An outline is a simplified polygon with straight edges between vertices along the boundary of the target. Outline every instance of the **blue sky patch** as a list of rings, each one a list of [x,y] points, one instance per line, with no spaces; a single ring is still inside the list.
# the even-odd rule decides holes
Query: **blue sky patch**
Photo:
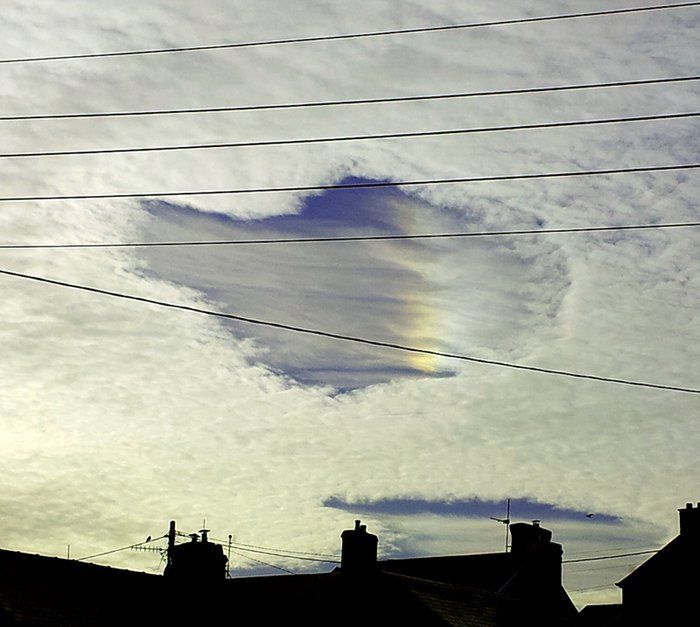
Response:
[[[493,501],[477,499],[465,500],[436,500],[401,498],[389,498],[370,501],[347,501],[340,497],[332,496],[323,501],[324,506],[343,510],[359,514],[379,514],[408,516],[412,515],[429,514],[444,516],[454,516],[474,518],[505,518],[506,505],[504,501]],[[581,520],[590,520],[595,522],[614,523],[622,522],[620,518],[602,513],[563,508],[550,504],[537,502],[527,499],[511,499],[511,519],[528,521],[537,519],[542,521]],[[594,514],[588,518],[587,514]]]

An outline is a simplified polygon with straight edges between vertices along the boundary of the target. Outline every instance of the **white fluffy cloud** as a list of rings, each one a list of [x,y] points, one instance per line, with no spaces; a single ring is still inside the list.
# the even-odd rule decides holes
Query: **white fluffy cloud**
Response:
[[[0,280],[3,515],[0,524],[2,546],[60,554],[68,541],[82,554],[134,542],[177,518],[183,529],[197,528],[204,516],[218,535],[270,546],[332,551],[350,514],[322,504],[332,494],[352,501],[399,497],[441,500],[517,496],[577,509],[606,512],[660,526],[662,539],[675,531],[675,507],[695,497],[696,397],[438,361],[222,324],[212,319],[4,278]],[[263,318],[540,366],[696,387],[699,254],[694,230],[291,249],[1,252],[0,267],[187,304],[194,303]],[[445,92],[691,74],[697,54],[699,10],[685,10],[416,36],[199,53],[0,66],[3,114],[248,104]],[[362,207],[327,208],[335,220],[320,224],[308,218],[308,199],[300,194],[189,198],[179,206],[130,202],[3,203],[0,212],[2,239],[8,242],[65,242],[214,237],[253,232],[316,234],[324,229],[430,231],[697,220],[697,174],[677,172],[653,175],[449,186],[362,195]],[[2,196],[323,184],[353,177],[406,179],[668,164],[698,160],[697,122],[673,122],[297,147],[2,160]],[[10,1],[3,4],[0,57],[179,45],[460,22],[572,11],[568,2],[501,3],[363,2],[348,6],[331,2],[185,2],[55,3]],[[370,133],[687,111],[696,109],[698,86],[691,84],[383,106],[149,118],[2,123],[2,152]],[[388,547],[459,552],[471,523],[430,517],[373,515],[368,522]],[[117,554],[113,563],[152,567],[147,555]],[[608,582],[590,574],[570,580],[573,588]],[[584,2],[575,10],[609,8],[608,3]],[[274,216],[296,215],[280,229]],[[335,393],[350,378],[354,392]],[[585,543],[585,528],[570,535]],[[608,533],[600,545],[616,546]]]

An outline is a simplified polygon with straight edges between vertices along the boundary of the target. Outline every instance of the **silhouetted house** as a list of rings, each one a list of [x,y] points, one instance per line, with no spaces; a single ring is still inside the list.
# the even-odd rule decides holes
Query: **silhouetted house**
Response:
[[[515,625],[568,625],[576,618],[576,610],[561,586],[561,546],[551,542],[551,533],[536,524],[512,524],[512,552],[504,553],[376,561],[378,539],[357,521],[354,529],[343,531],[341,567],[323,574],[225,579],[225,558],[222,547],[205,539],[175,546],[171,540],[166,576],[151,575],[68,560],[0,550],[0,626],[57,627],[159,625],[177,621],[203,626],[227,623],[268,625],[285,624],[318,625],[396,625],[497,627]],[[174,540],[174,524],[169,535]]]
[[[588,605],[581,611],[579,624],[591,627],[688,624],[687,616],[697,615],[697,596],[700,583],[700,503],[694,508],[692,503],[687,503],[685,508],[679,510],[680,534],[618,583],[622,591],[622,604],[600,605]]]
[[[626,624],[641,624],[640,620],[652,620],[663,621],[656,624],[671,624],[676,619],[686,616],[697,615],[699,584],[700,586],[700,502],[694,508],[692,503],[687,503],[685,508],[679,510],[680,534],[616,585],[622,589],[622,599],[623,617]]]
[[[561,584],[562,568],[562,545],[551,542],[552,532],[541,527],[537,521],[531,524],[517,523],[510,526],[512,542],[511,552],[473,555],[390,560],[378,563],[382,572],[414,577],[459,587],[483,595],[483,599],[491,599],[496,607],[508,607],[512,614],[521,620],[527,617],[532,624],[543,625],[561,625],[576,620],[577,611]]]

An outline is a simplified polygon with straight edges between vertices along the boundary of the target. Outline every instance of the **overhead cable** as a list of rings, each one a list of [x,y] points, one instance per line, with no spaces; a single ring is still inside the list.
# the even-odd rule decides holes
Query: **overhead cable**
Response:
[[[447,129],[374,134],[320,137],[209,143],[86,149],[16,152],[0,153],[1,159],[113,154],[122,154],[238,148],[263,147],[352,142],[360,141],[417,138],[519,131],[630,123],[684,119],[700,117],[700,111],[664,114],[556,122]]]
[[[697,7],[700,1],[664,4],[561,14],[494,20],[477,22],[360,32],[342,34],[293,37],[241,42],[165,47],[104,52],[81,53],[19,57],[0,59],[0,64],[12,64],[38,62],[146,55],[247,48],[305,43],[322,42],[438,32],[505,26],[609,16]]]
[[[569,576],[577,575],[581,573],[596,572],[608,570],[633,569],[639,566],[639,562],[624,562],[615,564],[603,566],[595,566],[580,568],[576,570],[570,570],[566,573]],[[587,566],[584,563],[583,566]]]
[[[229,549],[232,553],[251,561],[286,573],[291,575],[295,575],[295,572],[280,566],[269,563],[259,559],[255,558],[233,549]],[[230,563],[229,566],[230,569]]]
[[[165,535],[159,537],[147,540],[143,542],[137,543],[114,549],[90,555],[75,559],[77,561],[82,561],[94,558],[108,555],[126,550],[128,550],[151,543],[162,539],[166,537]]]
[[[235,546],[242,550],[245,549],[257,549],[282,554],[292,554],[317,557],[328,557],[336,559],[338,556],[334,554],[306,551],[300,551],[289,549],[282,549],[256,545],[237,543],[232,543],[232,546]],[[228,543],[222,540],[217,540],[222,543]]]
[[[247,552],[275,556],[304,561],[308,561],[322,563],[327,563],[340,564],[340,561],[335,559],[328,559],[317,557],[309,557],[301,555],[292,554],[279,552],[267,551],[259,549],[245,548],[234,543],[230,546],[234,546],[237,550]]]
[[[244,544],[216,538],[210,536],[210,540],[235,548],[242,551],[295,559],[325,563],[340,563],[335,555],[319,553],[272,548],[256,545]],[[334,558],[332,559],[323,559],[325,558]]]
[[[209,190],[193,190],[109,193],[54,195],[11,196],[0,197],[0,202],[14,202],[70,200],[124,199],[230,195],[269,193],[286,193],[316,191],[385,188],[493,182],[517,181],[612,175],[690,170],[700,168],[700,163],[688,163],[656,166],[641,166],[621,168],[504,175],[486,176],[458,177],[439,179],[422,179],[399,181],[368,181],[368,182],[258,188],[244,188]]]
[[[597,561],[613,559],[627,557],[651,554],[658,553],[660,549],[651,550],[625,553],[621,554],[593,557],[572,559],[568,560],[563,560],[562,563],[575,563]]]
[[[608,582],[610,583],[594,586],[590,586],[581,588],[569,589],[568,592],[583,592],[597,590],[602,590],[614,586],[616,582]]]
[[[583,551],[572,552],[566,551],[567,555],[589,555],[592,553],[596,553],[605,552],[613,550],[633,549],[650,548],[658,548],[658,544],[649,544],[645,545],[629,545],[625,546],[613,547],[608,547]]]
[[[496,237],[584,233],[687,228],[700,227],[700,222],[686,222],[682,223],[660,223],[610,226],[528,229],[493,231],[475,231],[425,234],[395,234],[284,238],[190,241],[131,242],[81,243],[50,243],[0,244],[0,250],[70,249],[173,247],[219,246],[254,245],[338,243],[409,240]]]
[[[700,80],[700,75],[689,76],[577,84],[464,92],[454,93],[338,100],[314,101],[290,103],[204,107],[121,111],[10,115],[0,116],[0,121],[15,121],[102,118],[175,115],[272,110],[301,109],[306,108],[399,103],[514,95],[518,95],[637,86],[688,82]]]
[[[44,277],[0,269],[0,274],[8,276],[77,290],[179,310],[260,326],[360,344],[431,356],[441,357],[468,362],[577,379],[619,384],[629,386],[695,394],[700,394],[700,389],[665,384],[661,384],[554,369],[488,359],[461,354],[428,349],[354,336],[254,318],[187,305],[164,301],[51,279]]]
[[[247,551],[256,552],[284,557],[295,557],[299,555],[308,556],[312,556],[315,558],[329,557],[335,560],[338,556],[334,554],[304,551],[300,551],[289,549],[282,549],[256,545],[240,543],[209,536],[210,540],[229,546],[234,547],[242,551]],[[310,561],[330,561],[328,560],[320,560],[316,559]],[[334,560],[330,563],[336,563]]]

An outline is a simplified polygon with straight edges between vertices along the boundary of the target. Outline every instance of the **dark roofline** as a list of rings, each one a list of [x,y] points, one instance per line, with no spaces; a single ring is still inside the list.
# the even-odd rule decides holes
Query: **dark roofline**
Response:
[[[74,571],[81,571],[85,574],[91,573],[110,574],[110,576],[139,577],[152,579],[156,578],[160,579],[161,576],[150,573],[120,568],[72,559],[18,551],[5,549],[0,548],[0,561],[24,561],[23,566],[28,566],[27,562],[35,562],[38,569],[41,568],[55,569],[56,567],[69,568]]]
[[[687,541],[684,536],[678,535],[653,555],[639,565],[630,573],[614,585],[622,588],[629,583],[635,581],[639,578],[645,576],[648,572],[667,560],[675,551],[683,552],[682,546]]]

